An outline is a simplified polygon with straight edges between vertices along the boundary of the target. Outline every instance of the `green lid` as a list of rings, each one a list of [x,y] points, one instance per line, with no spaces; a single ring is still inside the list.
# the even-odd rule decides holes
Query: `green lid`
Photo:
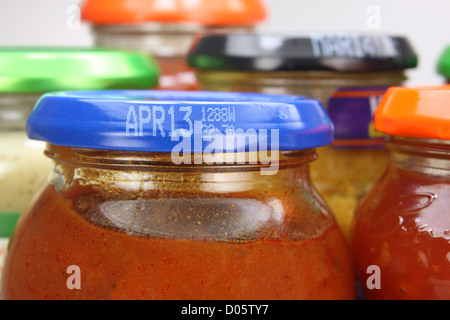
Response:
[[[141,53],[106,49],[44,48],[0,48],[0,93],[43,93],[51,91],[70,90],[122,89],[149,89],[157,84],[159,73],[156,62],[149,56]]]
[[[444,51],[438,61],[438,73],[444,76],[445,77],[450,78],[450,46],[448,46]]]
[[[19,219],[21,214],[19,213],[8,213],[0,212],[0,237],[10,237],[12,234]]]

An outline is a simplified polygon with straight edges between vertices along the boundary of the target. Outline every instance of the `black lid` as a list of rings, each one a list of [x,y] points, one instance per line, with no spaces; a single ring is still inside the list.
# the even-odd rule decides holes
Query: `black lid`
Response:
[[[304,35],[280,34],[245,32],[238,33],[216,32],[198,34],[188,56],[189,65],[198,69],[206,70],[259,71],[263,72],[291,70],[324,70],[340,72],[369,72],[399,70],[417,67],[418,58],[412,47],[406,38],[379,34],[327,33],[311,33]]]

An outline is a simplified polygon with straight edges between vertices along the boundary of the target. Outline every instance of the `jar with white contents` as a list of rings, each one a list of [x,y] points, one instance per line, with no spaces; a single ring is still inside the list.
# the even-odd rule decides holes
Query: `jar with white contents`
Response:
[[[158,77],[158,70],[153,60],[147,56],[137,53],[108,50],[87,49],[21,48],[2,48],[0,52],[0,238],[0,277],[9,239],[21,214],[45,182],[51,169],[51,161],[44,155],[45,143],[28,139],[26,132],[26,120],[42,93],[50,91],[69,89],[104,89],[115,88],[132,89],[145,88],[156,85]]]

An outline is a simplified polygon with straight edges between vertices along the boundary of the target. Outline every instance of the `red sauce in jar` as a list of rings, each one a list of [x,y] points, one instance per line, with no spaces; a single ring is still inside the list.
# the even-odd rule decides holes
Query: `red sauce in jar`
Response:
[[[61,194],[54,191],[53,187],[47,187],[38,201],[24,217],[15,233],[10,250],[15,253],[6,260],[6,277],[2,284],[3,299],[353,299],[355,295],[353,286],[354,276],[342,233],[335,223],[321,237],[306,241],[288,241],[262,240],[239,242],[184,240],[169,238],[164,239],[131,235],[124,232],[93,225],[73,210],[71,202],[62,198]],[[67,281],[70,275],[66,270],[71,265],[79,265],[81,277],[81,289],[68,290]]]
[[[366,297],[370,299],[441,299],[446,300],[450,299],[450,183],[445,180],[422,174],[391,167],[385,174],[384,178],[367,197],[356,211],[352,241],[352,245],[355,258],[355,265],[364,285]],[[379,266],[380,288],[368,289],[365,282],[373,273],[367,273],[367,268],[372,265]]]

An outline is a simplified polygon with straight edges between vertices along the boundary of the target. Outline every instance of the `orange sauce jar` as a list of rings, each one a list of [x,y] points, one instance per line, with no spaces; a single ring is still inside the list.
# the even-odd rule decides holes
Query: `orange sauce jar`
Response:
[[[185,59],[196,33],[206,29],[219,28],[232,30],[239,29],[250,29],[258,23],[266,19],[267,11],[265,3],[261,0],[223,0],[219,1],[201,0],[194,1],[190,0],[135,0],[131,2],[126,0],[85,0],[82,7],[82,18],[93,26],[94,39],[97,46],[136,50],[150,54],[158,61],[161,71],[160,83],[158,89],[172,90],[198,90],[198,85],[194,70],[186,64]]]
[[[418,300],[439,299],[450,300],[450,119],[448,107],[450,101],[450,87],[407,88],[395,87],[388,90],[377,109],[375,115],[375,128],[389,136],[387,147],[390,153],[390,163],[382,178],[367,195],[356,209],[351,238],[355,264],[367,299],[411,299]]]
[[[57,93],[44,95],[28,120],[28,133],[31,138],[47,141],[46,155],[54,161],[53,173],[49,182],[21,218],[12,237],[5,265],[2,289],[3,299],[191,299],[355,299],[354,273],[346,240],[333,215],[313,187],[309,178],[309,163],[315,160],[315,147],[332,142],[332,125],[318,100],[287,96],[202,92],[174,92],[160,91],[118,91]]]

